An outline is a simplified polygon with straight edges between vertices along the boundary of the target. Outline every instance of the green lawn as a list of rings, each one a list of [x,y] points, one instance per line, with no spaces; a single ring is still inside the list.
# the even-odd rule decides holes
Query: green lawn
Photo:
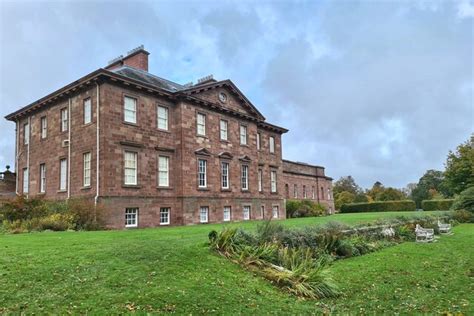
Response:
[[[212,253],[206,246],[207,234],[211,229],[221,229],[222,224],[121,231],[44,233],[12,235],[0,235],[0,312],[53,313],[121,313],[133,310],[140,312],[170,312],[192,314],[210,313],[223,314],[307,314],[325,311],[362,313],[423,312],[461,311],[465,314],[473,314],[473,263],[474,226],[469,224],[456,226],[454,235],[442,237],[438,242],[431,244],[406,243],[364,256],[338,261],[330,268],[345,294],[341,298],[318,301],[298,299],[279,290],[262,278],[253,275],[227,260]],[[299,219],[281,221],[286,225],[294,227],[336,220],[352,224],[403,214],[398,212],[335,215],[330,217]],[[256,227],[255,221],[231,225],[241,225],[248,229]]]

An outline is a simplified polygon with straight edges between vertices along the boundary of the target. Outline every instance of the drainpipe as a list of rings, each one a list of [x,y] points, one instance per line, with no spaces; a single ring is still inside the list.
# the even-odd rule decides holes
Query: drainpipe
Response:
[[[19,175],[18,166],[18,150],[19,142],[19,122],[17,119],[16,123],[16,127],[15,131],[16,135],[15,146],[15,165],[16,179],[16,183],[15,192],[17,196],[18,194],[18,173]]]
[[[96,111],[96,194],[94,200],[95,205],[96,207],[98,202],[99,196],[99,145],[99,141],[100,141],[99,137],[100,133],[99,116],[100,110],[99,112],[100,102],[100,96],[99,85],[96,81],[97,94]]]
[[[31,117],[32,116],[28,117],[28,135],[27,154],[27,168],[28,180],[27,184],[28,192],[26,195],[27,199],[29,197],[30,185],[30,148],[31,136],[30,138],[31,132]]]
[[[68,168],[67,173],[68,171],[67,178],[67,199],[71,198],[70,197],[70,187],[71,179],[70,181],[71,167],[71,131],[72,127],[71,116],[71,98],[69,98],[68,101],[68,155],[67,166]]]

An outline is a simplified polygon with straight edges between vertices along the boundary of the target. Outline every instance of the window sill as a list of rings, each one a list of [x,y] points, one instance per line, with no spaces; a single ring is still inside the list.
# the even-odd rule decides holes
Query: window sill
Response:
[[[129,229],[130,228],[138,228],[138,225],[130,226],[131,225],[127,226],[127,225],[124,227]]]
[[[80,189],[82,190],[89,190],[93,187],[89,186],[85,186]]]
[[[249,145],[247,144],[240,144],[241,147],[249,147]]]
[[[220,140],[221,143],[229,144],[231,142],[229,140],[221,139]]]
[[[126,121],[122,121],[123,124],[135,127],[138,127],[138,124],[136,123]]]
[[[210,191],[210,189],[206,187],[207,188],[201,188],[203,187],[199,188],[198,186],[197,190],[200,191]]]
[[[39,196],[45,196],[46,194],[46,192],[40,192],[36,195]]]
[[[221,188],[221,192],[231,192],[233,191],[229,188]]]
[[[157,131],[164,133],[171,134],[171,131],[169,129],[165,129],[157,128]]]
[[[160,226],[169,226],[170,225],[169,221],[168,223],[160,223]]]
[[[122,185],[122,188],[127,188],[140,189],[141,187],[141,185],[129,185],[126,184]]]
[[[156,188],[159,190],[172,190],[175,188],[168,186],[157,186]]]
[[[92,121],[88,123],[83,123],[83,127],[87,127],[91,125],[93,125],[94,122]]]
[[[67,193],[67,190],[58,190],[57,193]]]

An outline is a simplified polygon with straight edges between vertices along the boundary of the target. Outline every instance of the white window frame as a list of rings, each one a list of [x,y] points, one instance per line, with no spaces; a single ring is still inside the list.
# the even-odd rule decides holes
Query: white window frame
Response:
[[[29,173],[28,168],[23,168],[23,194],[28,194],[29,192]]]
[[[221,119],[220,122],[220,140],[227,141],[228,141],[228,121],[226,120]]]
[[[197,135],[204,136],[206,135],[206,114],[198,112],[196,116],[196,121]]]
[[[60,158],[60,166],[59,189],[61,191],[66,191],[67,189],[67,174],[68,162],[66,158],[62,158],[61,160]]]
[[[138,227],[139,213],[139,208],[126,208],[125,211],[125,227],[127,228],[134,227]]]
[[[91,185],[91,160],[92,162],[91,152],[87,152],[83,154],[83,187],[90,187]]]
[[[65,132],[68,131],[69,126],[68,109],[66,108],[62,108],[60,112],[61,126],[61,132]]]
[[[245,164],[244,164],[242,165],[241,166],[241,189],[244,191],[248,191],[249,189],[249,179],[248,174],[249,170],[249,166]]]
[[[327,188],[328,198],[328,200],[331,200],[331,197],[330,188]]]
[[[40,188],[39,192],[41,193],[45,193],[46,187],[46,167],[45,163],[41,163],[43,164],[40,164]]]
[[[230,164],[226,161],[222,161],[221,164],[221,188],[224,189],[228,189],[230,188],[229,173]]]
[[[27,145],[29,144],[30,134],[30,127],[28,122],[23,125],[24,131],[24,144]]]
[[[275,153],[275,140],[274,136],[270,136],[269,139],[269,149],[270,153]]]
[[[247,126],[241,124],[240,127],[240,144],[243,145],[247,145],[248,141],[247,140],[248,136],[247,135]]]
[[[223,220],[224,222],[231,221],[231,206],[224,206],[223,213]]]
[[[264,218],[265,212],[265,206],[263,205],[261,205],[260,209],[262,220]]]
[[[272,208],[272,218],[275,219],[279,218],[279,206],[275,205]]]
[[[260,150],[261,148],[261,134],[259,131],[257,134],[257,141],[256,139],[257,145],[257,150]]]
[[[169,128],[169,108],[164,106],[158,105],[157,108],[157,128],[162,130],[166,130],[166,132]]]
[[[263,192],[263,171],[262,169],[258,169],[258,190],[259,192]]]
[[[315,186],[312,186],[312,198],[314,201],[315,197]]]
[[[44,116],[42,118],[41,116],[40,122],[41,134],[41,138],[44,139],[47,137],[47,118],[48,117]]]
[[[136,98],[129,96],[124,96],[124,101],[123,112],[124,110],[123,118],[124,122],[135,124],[137,124],[137,105],[138,101],[137,98]]]
[[[84,116],[83,118],[84,124],[88,124],[92,122],[92,103],[91,98],[88,98],[84,100],[83,108],[84,114],[83,112]]]
[[[250,220],[251,214],[250,215],[251,211],[251,206],[249,205],[244,205],[243,208],[243,220]]]
[[[207,188],[207,160],[203,159],[198,159],[198,187],[201,188]]]
[[[124,153],[124,185],[137,185],[138,183],[138,154],[137,152],[125,150]]]
[[[201,207],[200,206],[199,219],[200,223],[208,223],[209,221],[209,207],[205,206]]]
[[[160,225],[169,225],[170,223],[171,208],[167,207],[163,207],[161,208],[160,209]]]
[[[160,155],[159,154],[158,161],[158,186],[161,187],[169,187],[169,163],[170,159],[168,156]]]
[[[272,170],[270,174],[271,174],[271,193],[276,193],[277,191],[277,172],[274,170]]]

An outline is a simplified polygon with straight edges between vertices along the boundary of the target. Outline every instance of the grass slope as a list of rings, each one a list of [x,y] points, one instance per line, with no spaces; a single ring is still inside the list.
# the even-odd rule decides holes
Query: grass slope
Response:
[[[278,290],[262,278],[257,277],[209,251],[206,245],[207,233],[212,229],[220,229],[223,225],[215,225],[120,231],[44,233],[13,235],[0,235],[0,312],[53,313],[121,313],[129,311],[147,312],[206,313],[230,314],[243,313],[278,314],[319,313],[326,310],[340,312],[425,311],[432,312],[449,310],[467,313],[472,312],[472,301],[469,306],[469,296],[472,292],[472,268],[473,254],[468,248],[474,241],[473,225],[456,226],[455,235],[446,237],[433,244],[421,244],[407,243],[365,256],[339,261],[330,268],[345,294],[343,298],[321,301],[301,300]],[[284,225],[299,226],[336,220],[354,224],[379,218],[400,215],[399,211],[395,214],[347,214],[328,217],[287,220]],[[256,227],[255,221],[237,224],[249,229]]]

